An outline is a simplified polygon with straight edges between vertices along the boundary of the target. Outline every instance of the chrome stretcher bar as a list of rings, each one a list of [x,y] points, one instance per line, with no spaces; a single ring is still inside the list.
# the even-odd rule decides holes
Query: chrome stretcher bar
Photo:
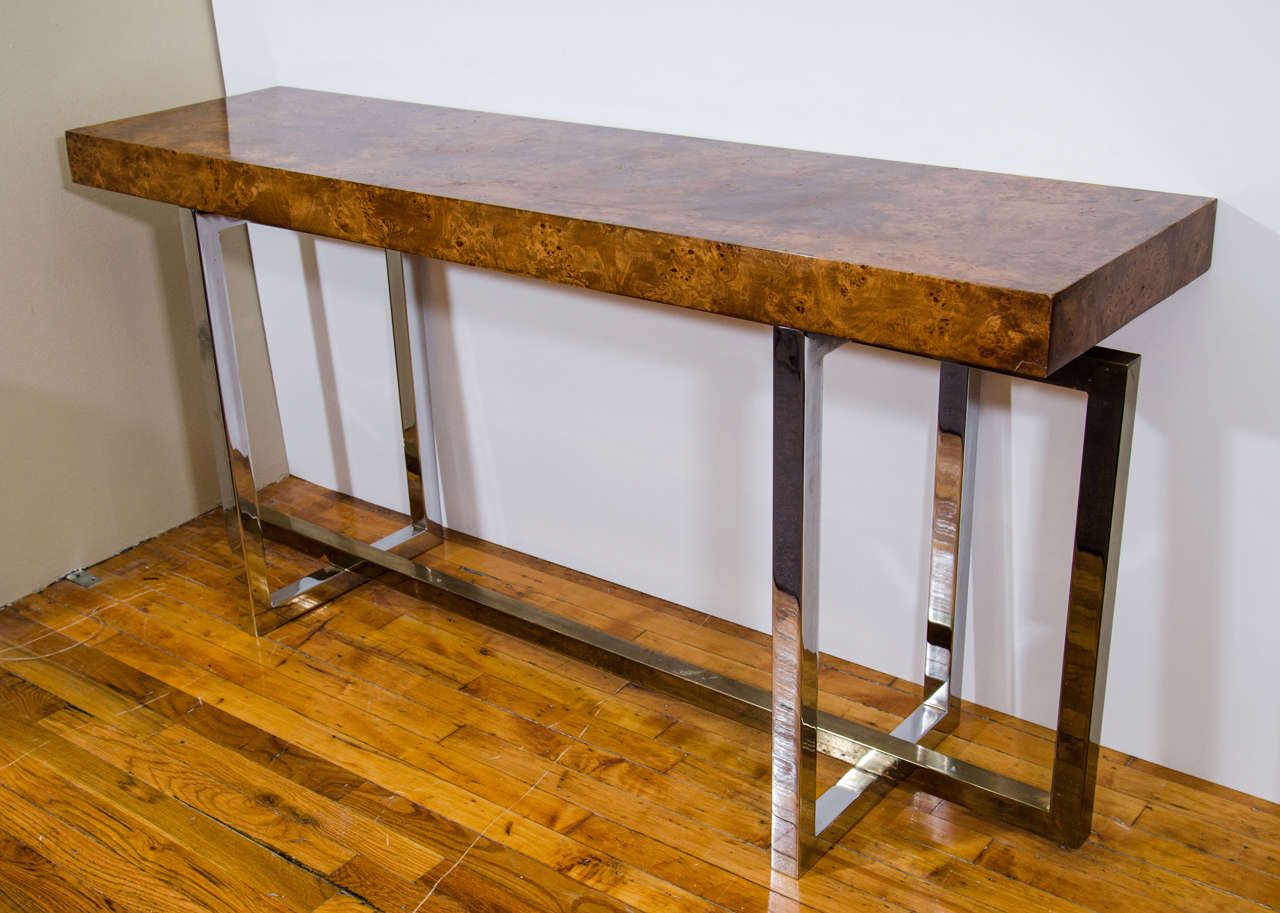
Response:
[[[773,668],[771,693],[630,642],[411,560],[442,541],[442,515],[434,433],[418,426],[401,254],[387,250],[388,281],[411,518],[410,524],[378,542],[366,543],[259,504],[219,235],[243,221],[191,210],[183,225],[214,425],[226,444],[220,466],[223,503],[232,550],[242,562],[249,589],[240,623],[257,635],[260,622],[282,623],[366,581],[365,571],[386,571],[472,602],[487,621],[772,732],[772,865],[783,874],[799,876],[895,782],[910,774],[927,791],[1013,822],[1068,846],[1079,846],[1090,832],[1114,592],[1139,362],[1138,356],[1095,347],[1042,381],[1086,393],[1087,408],[1052,785],[1047,791],[936,752],[933,748],[958,719],[964,633],[979,370],[941,362],[923,695],[921,705],[888,734],[817,711],[818,546],[823,357],[846,341],[784,327],[774,329],[773,535]],[[332,565],[271,593],[267,580],[264,525],[321,545]],[[825,793],[816,792],[816,759],[819,751],[847,761],[851,769]]]

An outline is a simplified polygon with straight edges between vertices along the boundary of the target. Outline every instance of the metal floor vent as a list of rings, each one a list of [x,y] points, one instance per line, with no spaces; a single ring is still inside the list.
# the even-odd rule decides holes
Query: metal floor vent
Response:
[[[86,588],[90,588],[99,583],[101,579],[84,569],[78,569],[66,575],[65,579],[82,587]]]

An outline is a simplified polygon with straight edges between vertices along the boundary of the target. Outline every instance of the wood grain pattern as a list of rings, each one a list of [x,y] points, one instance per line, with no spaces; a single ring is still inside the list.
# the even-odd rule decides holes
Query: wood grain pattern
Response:
[[[769,808],[767,735],[491,629],[475,621],[458,600],[423,601],[376,580],[254,642],[235,627],[225,593],[235,591],[221,520],[210,514],[92,568],[104,583],[87,590],[62,582],[0,611],[0,908],[22,911],[224,910],[253,908],[288,913],[470,911],[580,913],[907,911],[1235,911],[1253,913],[1280,907],[1280,806],[1104,749],[1093,837],[1075,852],[900,785],[799,882],[772,875],[760,825]],[[678,641],[751,667],[768,644],[760,634],[464,536],[453,535],[431,558],[457,574],[463,566],[555,606],[626,625],[632,636],[670,651]],[[1053,734],[1004,714],[967,704],[958,727],[939,748],[1033,780],[1048,771]],[[921,688],[828,656],[822,672],[823,701],[885,728]],[[335,507],[333,497],[292,479],[268,490],[263,499],[316,519]],[[340,511],[356,534],[400,521],[395,515],[345,498]],[[819,773],[829,780],[840,766],[828,761]]]
[[[275,88],[77,130],[66,134],[72,179],[83,184],[273,225],[607,292],[847,338],[859,342],[1036,377],[1045,376],[1205,271],[1210,264],[1216,201],[1204,198],[662,135],[283,88]]]

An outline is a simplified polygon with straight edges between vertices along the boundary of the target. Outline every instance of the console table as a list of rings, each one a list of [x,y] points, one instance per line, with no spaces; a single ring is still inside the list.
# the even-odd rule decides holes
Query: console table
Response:
[[[220,468],[230,536],[249,583],[242,623],[248,629],[298,613],[362,582],[361,566],[372,565],[470,599],[495,619],[539,640],[768,729],[772,735],[772,865],[797,876],[896,778],[913,773],[922,788],[1077,847],[1089,832],[1139,358],[1094,346],[1108,334],[1209,269],[1216,205],[1211,199],[678,137],[282,88],[275,88],[67,132],[66,141],[74,182],[183,206],[213,417],[226,446]],[[412,561],[443,536],[434,435],[418,428],[410,346],[394,334],[411,517],[406,528],[370,545],[259,504],[219,238],[222,229],[251,221],[385,248],[394,328],[406,322],[401,255],[410,253],[774,325],[772,692],[712,673]],[[904,351],[941,362],[923,696],[918,708],[889,734],[817,711],[818,490],[823,356],[848,341]],[[1085,392],[1087,403],[1055,753],[1048,792],[942,754],[933,748],[958,717],[968,567],[976,385],[982,370],[1007,373]],[[333,565],[272,593],[265,574],[264,524],[322,545]],[[816,793],[818,751],[845,759],[850,770],[825,794]]]

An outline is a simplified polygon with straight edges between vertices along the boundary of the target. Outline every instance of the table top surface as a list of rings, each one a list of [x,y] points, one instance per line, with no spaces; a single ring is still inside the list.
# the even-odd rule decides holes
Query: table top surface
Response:
[[[1206,198],[680,137],[277,87],[67,132],[71,172],[75,182],[268,224],[763,322],[1031,376],[1045,376],[1209,268],[1216,202]]]

